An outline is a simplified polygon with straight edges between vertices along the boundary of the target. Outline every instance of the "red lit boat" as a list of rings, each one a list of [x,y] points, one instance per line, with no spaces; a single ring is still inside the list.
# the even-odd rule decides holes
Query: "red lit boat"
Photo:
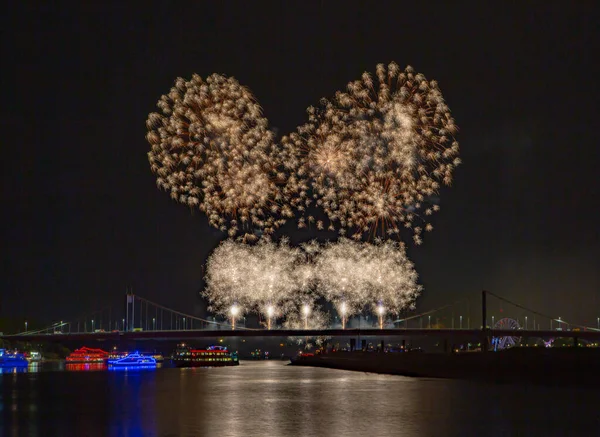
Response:
[[[104,363],[108,360],[109,354],[105,350],[83,347],[72,352],[66,359],[66,363]]]

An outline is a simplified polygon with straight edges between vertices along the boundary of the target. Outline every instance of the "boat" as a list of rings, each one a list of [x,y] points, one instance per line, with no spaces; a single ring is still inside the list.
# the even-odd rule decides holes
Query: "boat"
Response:
[[[131,353],[129,352],[119,351],[113,350],[108,357],[108,365],[115,363],[116,361],[126,357]],[[147,356],[151,356],[157,363],[163,363],[164,359],[163,355],[158,353],[142,353],[141,355]]]
[[[176,367],[203,367],[232,366],[239,365],[239,362],[237,353],[228,351],[227,347],[219,346],[211,346],[205,349],[196,349],[182,344],[177,346],[173,356],[172,360]]]
[[[164,358],[162,354],[156,353],[151,356],[156,360],[157,363],[162,363],[164,360]]]
[[[110,363],[109,362],[110,366],[115,367],[156,367],[157,364],[155,359],[153,357],[149,356],[142,355],[137,352],[126,355],[124,358],[117,359]]]
[[[83,347],[72,352],[66,359],[66,363],[104,363],[108,360],[109,354],[105,351],[101,349],[96,349]]]
[[[29,363],[24,355],[24,354],[16,352],[10,352],[4,349],[0,349],[0,367],[4,368],[21,367],[27,367]]]
[[[43,361],[43,357],[40,352],[36,351],[30,351],[29,353],[25,355],[27,360],[32,363],[39,362]]]

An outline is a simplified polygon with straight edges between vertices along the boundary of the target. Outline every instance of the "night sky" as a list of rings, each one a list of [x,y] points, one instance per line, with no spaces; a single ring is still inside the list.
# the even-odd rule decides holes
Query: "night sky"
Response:
[[[108,6],[103,2],[72,2],[53,6],[13,1],[2,13],[2,124],[0,318],[64,320],[105,304],[120,305],[126,285],[146,298],[201,316],[206,307],[198,293],[202,288],[202,265],[224,235],[208,227],[205,216],[176,203],[157,188],[148,164],[145,120],[162,94],[167,93],[176,77],[220,73],[233,76],[253,91],[280,136],[305,121],[305,109],[381,63],[409,64],[430,79],[437,80],[460,129],[461,159],[453,187],[441,191],[441,211],[433,217],[434,230],[420,247],[409,247],[425,290],[417,305],[423,310],[469,296],[476,302],[483,287],[546,313],[581,322],[600,316],[599,159],[598,154],[600,15],[596,2],[515,2],[511,9],[502,2],[449,2],[445,7],[429,2],[272,2],[268,8],[265,2],[165,2]],[[315,236],[288,224],[283,230],[297,243]]]

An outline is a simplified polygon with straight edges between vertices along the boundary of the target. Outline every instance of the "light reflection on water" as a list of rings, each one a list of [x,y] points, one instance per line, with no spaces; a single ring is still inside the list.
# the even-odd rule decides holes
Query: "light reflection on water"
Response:
[[[425,437],[430,436],[511,436],[515,435],[572,436],[600,435],[600,423],[596,393],[590,390],[486,385],[457,381],[409,378],[304,367],[291,367],[280,361],[244,362],[238,367],[182,369],[133,369],[123,372],[89,371],[44,371],[61,369],[55,366],[38,373],[1,373],[0,378],[0,435],[63,436],[252,436],[256,435],[279,436],[355,435]]]

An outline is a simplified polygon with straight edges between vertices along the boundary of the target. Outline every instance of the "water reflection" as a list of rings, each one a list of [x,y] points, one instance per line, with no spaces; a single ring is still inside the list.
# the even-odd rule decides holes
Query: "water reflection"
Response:
[[[103,371],[108,369],[107,365],[103,363],[67,363],[64,368],[68,371]]]
[[[0,367],[0,374],[8,374],[25,373],[29,370],[28,369],[27,367],[11,367],[8,366],[4,367]]]
[[[280,361],[244,362],[238,367],[181,369],[128,369],[124,371],[91,371],[90,365],[74,364],[62,371],[45,372],[59,369],[56,365],[41,365],[36,373],[3,373],[0,377],[0,435],[61,436],[192,436],[213,435],[224,436],[283,435],[287,436],[362,435],[421,437],[434,436],[504,436],[516,435],[575,436],[600,435],[600,422],[595,391],[588,390],[486,385],[457,381],[417,379],[312,368],[286,366]]]
[[[125,372],[150,371],[154,371],[162,367],[162,363],[157,363],[153,365],[139,366],[132,365],[124,366],[117,366],[109,365],[108,370],[116,372]]]

